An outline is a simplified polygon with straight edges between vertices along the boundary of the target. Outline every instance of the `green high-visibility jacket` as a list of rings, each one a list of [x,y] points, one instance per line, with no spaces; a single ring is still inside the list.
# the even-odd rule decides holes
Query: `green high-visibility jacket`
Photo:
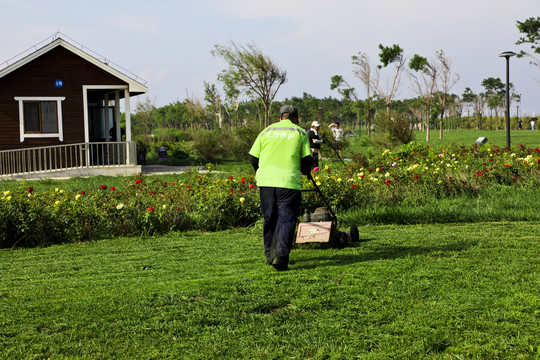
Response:
[[[277,187],[300,190],[301,188],[301,159],[312,155],[307,134],[305,130],[288,119],[284,119],[269,126],[260,133],[250,150],[249,154],[259,159],[259,167],[256,173],[256,182],[259,187]]]

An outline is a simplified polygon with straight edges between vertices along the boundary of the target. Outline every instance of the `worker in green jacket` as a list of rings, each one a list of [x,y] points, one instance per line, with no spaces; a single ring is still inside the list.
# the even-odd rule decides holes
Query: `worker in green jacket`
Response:
[[[264,129],[258,136],[249,153],[252,158],[252,164],[256,171],[256,181],[260,191],[261,207],[264,219],[263,232],[263,240],[267,263],[273,265],[277,271],[288,270],[289,255],[294,241],[297,220],[300,212],[301,194],[301,175],[309,175],[313,160],[309,141],[306,131],[298,125],[298,111],[294,106],[286,105],[280,109],[280,120]]]

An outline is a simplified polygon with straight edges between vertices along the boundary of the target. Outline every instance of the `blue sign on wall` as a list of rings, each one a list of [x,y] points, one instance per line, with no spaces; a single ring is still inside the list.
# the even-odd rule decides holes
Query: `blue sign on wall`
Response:
[[[58,88],[62,88],[64,83],[63,84],[63,80],[59,79],[58,79],[56,80],[55,81],[55,86]]]

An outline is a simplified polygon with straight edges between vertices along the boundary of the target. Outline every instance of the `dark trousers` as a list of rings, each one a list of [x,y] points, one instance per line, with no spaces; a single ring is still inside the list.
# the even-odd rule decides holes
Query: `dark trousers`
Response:
[[[288,257],[294,241],[297,220],[300,212],[301,196],[301,191],[291,189],[268,187],[260,187],[260,194],[261,206],[264,219],[263,232],[265,255],[268,263],[272,262],[273,258],[278,257]]]

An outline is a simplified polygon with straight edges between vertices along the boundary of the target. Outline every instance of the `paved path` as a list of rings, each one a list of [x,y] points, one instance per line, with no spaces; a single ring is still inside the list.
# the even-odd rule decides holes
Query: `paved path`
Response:
[[[193,169],[197,170],[199,172],[206,172],[206,170],[203,170],[203,167],[183,166],[178,166],[156,165],[142,165],[141,171],[143,175],[155,175],[166,174],[181,173]]]

